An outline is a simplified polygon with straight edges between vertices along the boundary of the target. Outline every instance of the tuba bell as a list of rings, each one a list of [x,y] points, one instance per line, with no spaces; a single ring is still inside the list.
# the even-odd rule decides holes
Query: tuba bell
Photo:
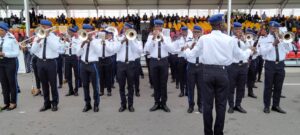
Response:
[[[126,38],[129,40],[135,40],[137,37],[137,33],[134,29],[130,29],[126,31],[125,34]]]

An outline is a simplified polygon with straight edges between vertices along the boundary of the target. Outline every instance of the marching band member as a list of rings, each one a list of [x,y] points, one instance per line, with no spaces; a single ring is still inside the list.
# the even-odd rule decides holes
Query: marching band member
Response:
[[[33,92],[32,94],[34,95],[32,96],[43,95],[41,89],[41,81],[38,74],[38,70],[37,66],[38,67],[37,63],[38,59],[37,53],[33,53],[30,48],[30,52],[33,54],[31,54],[32,56],[31,63],[33,71],[36,84],[36,90],[34,91]]]
[[[99,39],[93,39],[92,34],[88,34],[88,39],[82,42],[82,43],[77,50],[77,56],[81,56],[80,72],[81,78],[83,85],[84,94],[85,106],[82,112],[86,112],[92,109],[91,102],[89,85],[91,81],[93,87],[94,107],[94,112],[98,112],[99,110],[100,97],[99,94],[99,73],[97,68],[98,62],[98,57],[101,52],[101,44],[100,46],[101,40]],[[88,24],[84,24],[82,27],[88,33],[92,31],[94,27]]]
[[[78,89],[80,84],[79,79],[79,59],[76,54],[76,50],[81,44],[81,42],[79,38],[74,35],[78,30],[78,27],[76,26],[68,28],[68,32],[69,38],[63,39],[66,41],[65,48],[65,75],[67,82],[68,83],[69,91],[66,95],[66,96],[70,96],[75,95],[73,96],[78,96]],[[72,71],[73,69],[75,80],[75,89],[73,86]]]
[[[170,39],[166,37],[161,34],[162,30],[162,25],[165,23],[161,20],[155,20],[154,23],[154,29],[152,35],[149,35],[144,49],[145,52],[149,52],[150,60],[150,72],[154,87],[154,98],[155,102],[154,106],[149,110],[151,111],[155,111],[161,108],[162,109],[166,112],[171,112],[166,103],[167,101],[167,91],[168,69],[168,65],[169,67],[168,58],[168,52],[172,52],[176,49],[172,46]]]
[[[264,102],[264,113],[270,113],[270,108],[271,96],[273,92],[273,101],[272,110],[281,113],[286,113],[280,106],[280,98],[282,90],[282,88],[285,76],[285,68],[284,70],[285,65],[284,63],[285,57],[288,52],[292,50],[292,48],[291,44],[288,44],[281,41],[283,39],[279,39],[283,35],[278,35],[278,28],[281,26],[278,22],[272,21],[269,24],[270,32],[267,38],[269,42],[261,44],[261,48],[260,49],[261,53],[264,57],[265,61],[265,69]]]
[[[121,107],[119,108],[119,112],[121,112],[125,111],[127,107],[127,102],[128,104],[128,109],[130,112],[134,112],[133,102],[134,94],[134,87],[133,89],[136,72],[136,66],[137,66],[135,61],[136,57],[136,53],[142,53],[143,50],[142,45],[137,39],[128,39],[127,35],[121,35],[123,36],[119,38],[121,41],[121,43],[118,43],[115,49],[117,53],[117,79],[119,84],[121,101]],[[133,26],[131,24],[127,23],[126,23],[124,28],[125,32],[125,34],[128,30],[132,30]],[[126,81],[128,85],[127,87],[128,89],[128,99],[126,99],[125,91]]]
[[[58,52],[59,48],[61,45],[57,36],[49,30],[52,26],[51,22],[47,20],[41,20],[40,23],[42,28],[44,28],[46,32],[46,36],[45,38],[41,38],[37,37],[35,38],[31,49],[32,53],[37,54],[38,59],[39,58],[37,62],[38,74],[42,84],[42,88],[44,97],[44,104],[40,111],[41,112],[45,111],[51,108],[51,103],[52,105],[52,111],[56,111],[58,110],[59,96],[57,88],[57,64],[56,59],[59,55]],[[50,99],[50,92],[49,87],[51,87],[52,101]]]
[[[16,76],[18,67],[17,58],[19,54],[19,46],[14,37],[9,34],[8,33],[9,28],[7,24],[5,23],[0,23],[0,74],[0,79],[2,90],[3,97],[4,101],[4,107],[0,108],[0,110],[9,110],[7,111],[14,110],[17,106],[17,80]]]
[[[115,43],[113,39],[113,33],[108,31],[104,31],[105,33],[105,40],[101,39],[101,52],[98,57],[99,57],[99,66],[100,86],[100,96],[103,96],[104,94],[104,89],[107,88],[107,96],[111,96],[112,86],[113,69],[112,64],[113,64],[112,57],[115,53],[113,49],[113,48],[115,45]]]
[[[248,58],[243,58],[235,57],[232,64],[228,67],[228,72],[230,84],[229,91],[228,100],[229,106],[228,113],[233,113],[234,111],[235,110],[242,113],[247,113],[245,109],[242,108],[241,103],[244,96],[248,70]],[[245,41],[243,32],[242,31],[242,24],[238,22],[234,22],[233,32],[234,36],[233,36],[235,44],[234,45],[238,46],[239,49],[245,50],[249,47],[243,42]],[[235,98],[236,96],[235,101],[234,100],[234,96]]]
[[[178,55],[178,59],[177,70],[178,71],[177,76],[179,81],[180,87],[180,92],[179,97],[183,97],[185,95],[187,96],[188,94],[186,86],[186,72],[187,60],[185,58],[183,53],[179,51]],[[193,38],[192,37],[188,37],[188,28],[184,26],[184,27],[181,28],[181,33],[182,37],[179,37],[181,38],[177,40],[175,44],[181,48],[185,46],[187,46],[187,42],[191,42],[189,41]]]
[[[189,107],[187,111],[188,113],[192,113],[194,110],[194,104],[195,106],[194,97],[194,91],[196,85],[197,87],[197,102],[198,110],[201,114],[202,112],[202,106],[201,95],[203,83],[203,71],[202,67],[201,56],[198,54],[192,54],[194,55],[189,54],[185,54],[185,58],[186,57],[188,62],[187,69],[187,81],[188,99]],[[202,34],[202,28],[199,26],[194,26],[193,31],[193,37],[192,41],[189,42],[189,47],[193,49],[199,49],[197,45],[197,41],[198,41]]]
[[[252,55],[252,59],[250,60],[249,61],[249,66],[247,76],[247,84],[248,92],[248,96],[252,98],[256,98],[258,97],[254,94],[253,90],[255,83],[256,79],[257,67],[257,58],[259,54],[258,50],[257,49],[257,53]],[[251,37],[255,37],[257,35],[251,30],[253,29],[246,29],[246,34],[251,35],[253,36]],[[245,46],[253,46],[255,41],[252,39],[248,40],[247,40],[245,44],[247,45]]]
[[[236,44],[237,40],[229,36],[222,33],[221,31],[224,27],[224,23],[223,14],[218,14],[210,17],[208,20],[212,26],[212,31],[210,34],[204,35],[200,38],[196,45],[198,49],[187,49],[185,53],[198,54],[201,58],[200,62],[203,62],[203,90],[202,94],[203,100],[203,111],[204,129],[205,135],[211,135],[213,134],[218,135],[222,135],[223,133],[225,117],[227,97],[228,95],[229,80],[227,71],[227,67],[233,62],[234,57],[243,58],[248,58],[252,51],[248,49],[243,52]],[[216,111],[216,119],[214,127],[214,131],[212,128],[213,120],[213,112],[212,114],[214,100],[215,101]]]

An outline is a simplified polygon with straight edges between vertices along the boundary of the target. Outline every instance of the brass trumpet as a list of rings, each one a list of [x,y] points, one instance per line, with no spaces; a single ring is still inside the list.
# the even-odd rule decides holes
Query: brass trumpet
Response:
[[[83,41],[84,41],[88,39],[88,35],[93,33],[98,31],[94,31],[88,32],[85,30],[82,29],[78,31],[79,39]]]
[[[160,42],[162,40],[162,36],[163,35],[159,34],[155,36],[154,40],[158,42]]]
[[[130,29],[126,31],[125,34],[126,38],[129,40],[135,40],[137,37],[137,33],[134,29]]]
[[[245,37],[245,39],[247,42],[252,41],[254,40],[254,36],[251,34],[246,34]]]

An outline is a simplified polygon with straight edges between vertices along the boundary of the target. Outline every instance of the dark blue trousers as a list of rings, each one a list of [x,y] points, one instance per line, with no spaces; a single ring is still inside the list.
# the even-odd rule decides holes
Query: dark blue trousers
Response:
[[[188,99],[189,107],[194,107],[195,104],[194,99],[194,91],[196,85],[197,87],[197,104],[199,108],[202,108],[202,99],[201,95],[203,84],[203,65],[198,64],[198,65],[192,63],[188,63],[187,68],[187,81],[188,95]]]
[[[98,64],[97,62],[87,63],[81,62],[80,65],[80,73],[83,86],[84,94],[84,99],[86,103],[86,105],[91,105],[90,89],[89,85],[91,81],[93,89],[94,106],[99,106],[100,101],[99,92],[99,73],[97,68]]]
[[[239,106],[241,105],[242,99],[244,97],[245,89],[247,79],[248,67],[248,63],[240,65],[236,63],[234,63],[230,65],[228,69],[228,72],[230,84],[228,96],[228,102],[230,107]],[[234,101],[234,95],[236,95],[235,102]]]
[[[80,75],[79,68],[79,60],[77,56],[75,55],[67,56],[69,55],[65,56],[65,77],[68,83],[69,88],[69,92],[72,93],[76,93],[78,92],[79,84],[80,83],[79,80],[79,73]],[[75,83],[75,89],[73,86],[73,73],[74,71]]]
[[[204,129],[205,135],[223,135],[224,123],[225,119],[226,105],[228,92],[229,84],[228,74],[227,69],[225,66],[205,65],[203,67],[203,89],[202,93],[203,101],[203,111]],[[213,104],[215,101],[216,113],[216,117],[214,127],[213,129],[213,109],[214,105]]]
[[[48,107],[52,104],[53,105],[58,105],[59,101],[59,96],[57,86],[57,64],[56,59],[48,59],[46,60],[38,59],[37,64],[38,71],[38,75],[40,79],[42,84],[42,88],[44,97],[44,105]],[[52,103],[50,99],[50,88],[51,86],[52,101]],[[49,85],[50,83],[50,87]]]
[[[17,58],[3,58],[1,59],[0,60],[0,81],[1,83],[2,91],[4,102],[5,105],[9,105],[9,103],[17,104],[17,79],[16,77],[18,65],[17,62]]]
[[[247,82],[248,94],[254,94],[253,92],[253,88],[255,84],[256,79],[257,67],[258,59],[255,59],[251,60],[248,71]]]
[[[280,98],[282,90],[284,80],[285,76],[285,71],[284,67],[285,67],[284,61],[282,61],[276,64],[275,62],[271,61],[266,61],[265,64],[265,73],[264,92],[264,103],[265,107],[269,108],[270,107],[271,97],[273,93],[273,106],[275,107],[280,105]]]

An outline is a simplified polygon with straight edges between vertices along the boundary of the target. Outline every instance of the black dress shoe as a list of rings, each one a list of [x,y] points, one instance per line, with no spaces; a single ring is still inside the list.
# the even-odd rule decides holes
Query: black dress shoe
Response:
[[[52,108],[53,113],[54,112],[58,110],[58,109],[57,105],[53,105]]]
[[[193,107],[189,107],[187,111],[187,113],[191,113],[195,110],[194,109]]]
[[[183,97],[184,95],[185,94],[181,93],[177,96],[179,97]]]
[[[167,105],[162,105],[161,108],[162,106],[162,110],[164,110],[166,112],[170,112],[170,110]]]
[[[51,108],[51,106],[44,106],[38,111],[43,112]]]
[[[229,107],[228,112],[229,113],[231,114],[234,113],[234,108],[233,107]]]
[[[124,112],[126,110],[126,106],[122,106],[119,108],[119,112]]]
[[[235,108],[234,106],[234,110],[235,110],[241,113],[247,113],[247,111],[240,106],[236,106]]]
[[[275,107],[274,105],[271,110],[279,113],[286,114],[286,111],[285,111],[278,106]]]
[[[203,111],[203,109],[202,108],[198,108],[198,110],[201,114]]]
[[[281,95],[280,98],[286,98],[286,96]]]
[[[5,106],[0,108],[0,111],[5,110],[9,108],[9,105],[5,105]]]
[[[108,92],[107,96],[112,96],[111,92]]]
[[[76,92],[75,91],[74,96],[78,96],[78,92]]]
[[[82,112],[86,112],[92,109],[91,105],[86,105],[83,110]]]
[[[129,106],[128,108],[129,112],[134,112],[135,110],[133,106]]]
[[[64,96],[71,96],[75,94],[71,92],[70,92]]]
[[[155,104],[151,109],[150,107],[150,112],[156,111],[156,110],[160,109],[160,108],[159,104]]]
[[[138,92],[137,91],[135,95],[137,96],[135,97],[140,97],[140,93]]]
[[[254,88],[258,88],[255,84],[253,87]]]
[[[94,106],[94,112],[99,112],[99,107],[98,106]]]
[[[268,108],[264,108],[263,112],[269,114],[270,113],[270,109]]]
[[[99,96],[103,96],[104,94],[105,93],[101,92],[100,91]]]
[[[17,108],[17,107],[16,103],[13,107],[9,107],[8,106],[7,111],[11,111]]]
[[[256,98],[258,97],[252,93],[247,95],[249,96],[247,97]]]

